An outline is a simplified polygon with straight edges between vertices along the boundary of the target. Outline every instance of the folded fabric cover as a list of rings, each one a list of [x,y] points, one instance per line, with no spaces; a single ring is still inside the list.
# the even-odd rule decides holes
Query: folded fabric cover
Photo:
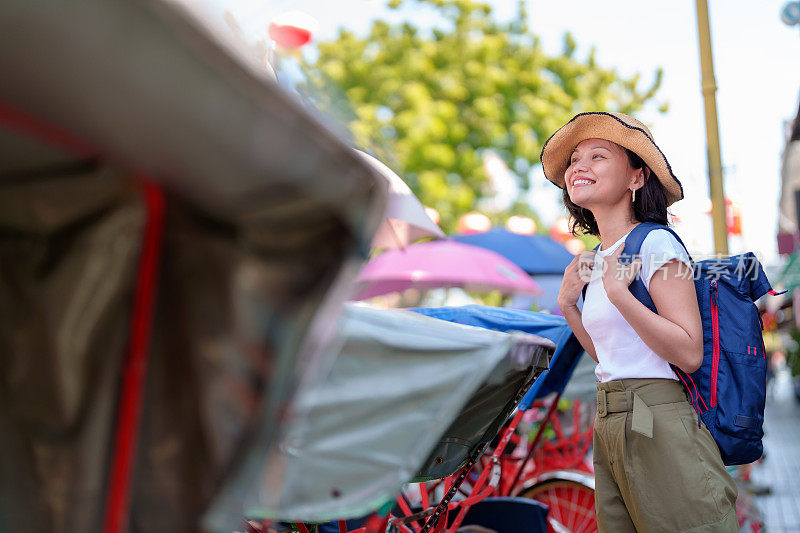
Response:
[[[348,304],[339,325],[341,347],[332,366],[308,377],[290,410],[291,421],[280,438],[277,452],[271,456],[260,492],[247,500],[248,516],[289,520],[319,521],[362,516],[392,501],[404,483],[415,476],[438,444],[437,453],[455,456],[455,462],[447,458],[447,476],[471,447],[468,439],[463,446],[440,446],[440,442],[454,420],[461,418],[468,429],[462,439],[480,438],[493,423],[523,381],[542,371],[555,345],[543,338],[519,333],[508,334],[439,320],[403,310],[383,310]],[[471,401],[479,390],[503,401]]]

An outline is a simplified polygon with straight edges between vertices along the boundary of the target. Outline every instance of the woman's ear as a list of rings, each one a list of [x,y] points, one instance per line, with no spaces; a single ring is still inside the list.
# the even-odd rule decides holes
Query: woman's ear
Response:
[[[646,165],[640,169],[637,169],[635,176],[634,182],[633,184],[643,188],[645,182],[650,176],[650,170]]]

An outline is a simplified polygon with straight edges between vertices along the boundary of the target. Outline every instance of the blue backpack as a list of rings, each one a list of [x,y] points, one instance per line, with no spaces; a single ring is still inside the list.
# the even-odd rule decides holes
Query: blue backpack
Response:
[[[754,301],[767,293],[777,295],[772,289],[760,263],[751,251],[740,255],[693,262],[694,280],[702,321],[704,350],[702,366],[689,375],[672,364],[673,369],[683,383],[699,416],[706,425],[718,445],[723,461],[726,465],[747,464],[760,458],[763,452],[762,440],[766,387],[767,359],[762,335],[763,323]],[[649,232],[656,229],[667,229],[686,248],[679,236],[669,227],[651,222],[644,222],[635,227],[626,238],[619,261],[626,264],[639,254],[642,243]],[[652,311],[657,313],[656,307],[638,273],[628,288],[636,298]],[[582,293],[585,301],[586,285]]]

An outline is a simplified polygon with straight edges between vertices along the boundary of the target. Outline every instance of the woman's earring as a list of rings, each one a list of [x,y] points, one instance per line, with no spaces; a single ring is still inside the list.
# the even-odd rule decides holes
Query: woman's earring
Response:
[[[635,195],[636,189],[633,189],[632,192],[632,203],[636,202],[635,201]]]

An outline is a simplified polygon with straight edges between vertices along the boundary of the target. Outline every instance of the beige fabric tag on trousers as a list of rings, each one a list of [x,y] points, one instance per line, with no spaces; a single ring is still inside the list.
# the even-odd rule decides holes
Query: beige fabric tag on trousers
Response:
[[[653,438],[653,415],[651,410],[639,396],[634,391],[633,395],[633,409],[631,425],[631,430],[649,438]]]

